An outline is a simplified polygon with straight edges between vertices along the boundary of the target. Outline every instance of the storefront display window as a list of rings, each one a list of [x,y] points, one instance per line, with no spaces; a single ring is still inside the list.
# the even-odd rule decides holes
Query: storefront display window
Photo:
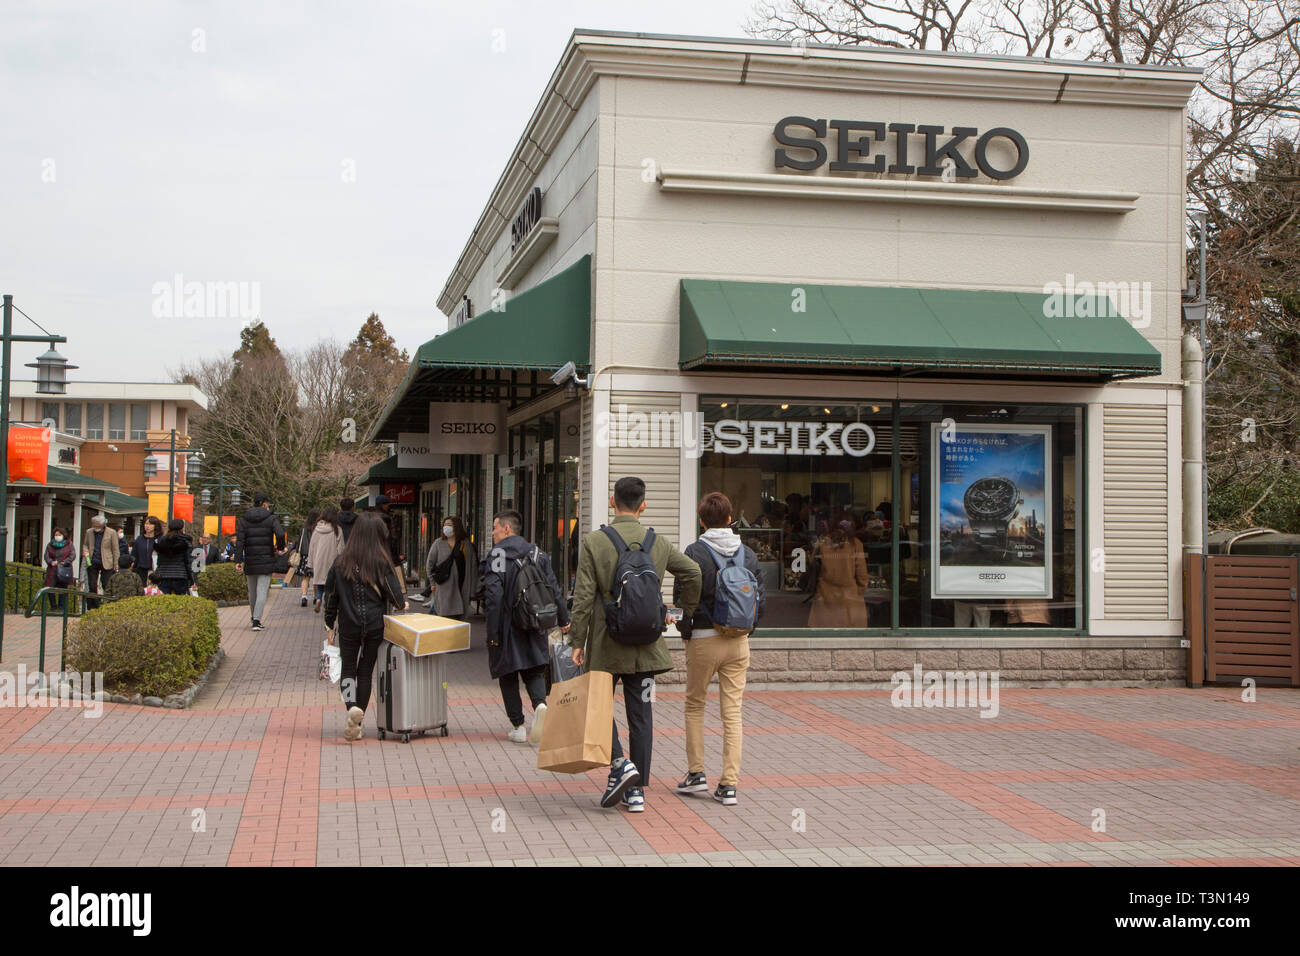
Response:
[[[757,555],[768,596],[764,629],[899,629],[1043,627],[1083,630],[1084,614],[1078,587],[1083,550],[1077,540],[1083,410],[1075,406],[864,402],[841,404],[713,396],[700,398],[703,428],[699,492],[720,490],[734,501],[736,530]]]

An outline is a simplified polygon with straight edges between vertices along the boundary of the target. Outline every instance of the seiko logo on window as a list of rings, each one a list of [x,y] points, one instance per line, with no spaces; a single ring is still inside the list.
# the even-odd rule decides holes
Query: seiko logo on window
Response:
[[[484,423],[472,422],[443,422],[440,428],[441,434],[491,435],[496,433],[497,428],[495,423],[489,422]]]
[[[863,422],[837,423],[783,421],[756,421],[723,419],[710,426],[704,426],[703,449],[724,454],[759,454],[866,457],[875,448],[876,436],[871,427]]]
[[[784,148],[775,149],[775,167],[814,171],[827,162],[828,148],[822,141],[831,131],[835,158],[829,164],[830,171],[865,172],[974,179],[980,173],[994,180],[1009,180],[1021,174],[1027,166],[1029,151],[1026,140],[1018,131],[1002,126],[981,133],[977,128],[958,126],[946,131],[943,126],[844,120],[815,119],[790,115],[778,121],[773,134],[779,145],[796,150],[794,154]],[[877,145],[893,140],[893,162],[887,165],[885,151],[877,152]],[[960,150],[968,144],[974,167]],[[913,155],[923,163],[918,167],[909,160]],[[913,135],[924,140],[920,143],[913,142]],[[1014,147],[1015,157],[1012,163],[1010,147]]]

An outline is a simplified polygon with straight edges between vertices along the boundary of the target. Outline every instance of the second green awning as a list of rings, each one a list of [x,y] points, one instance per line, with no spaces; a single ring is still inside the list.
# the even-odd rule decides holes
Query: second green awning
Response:
[[[679,366],[684,370],[746,367],[853,370],[869,373],[892,372],[982,373],[988,375],[1038,375],[1098,380],[1160,374],[1161,354],[1118,310],[1108,296],[1066,296],[991,291],[686,280],[681,281]]]

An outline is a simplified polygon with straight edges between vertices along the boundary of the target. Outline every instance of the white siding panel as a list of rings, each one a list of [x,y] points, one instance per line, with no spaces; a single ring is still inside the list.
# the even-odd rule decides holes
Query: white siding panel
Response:
[[[1107,619],[1168,619],[1169,607],[1169,545],[1167,427],[1165,406],[1106,405],[1103,418],[1104,473],[1103,482],[1104,536],[1104,612]]]

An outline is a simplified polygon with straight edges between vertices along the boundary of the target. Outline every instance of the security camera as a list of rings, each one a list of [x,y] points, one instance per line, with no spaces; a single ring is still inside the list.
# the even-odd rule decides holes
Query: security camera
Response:
[[[559,387],[568,383],[570,392],[576,392],[576,386],[588,387],[589,379],[578,376],[574,361],[568,361],[551,376],[551,381]]]
[[[567,361],[562,367],[551,376],[551,381],[556,385],[563,385],[568,379],[576,374],[576,367],[573,361]]]
[[[114,452],[118,452],[119,449],[114,444],[109,444],[107,447],[109,451]]]

